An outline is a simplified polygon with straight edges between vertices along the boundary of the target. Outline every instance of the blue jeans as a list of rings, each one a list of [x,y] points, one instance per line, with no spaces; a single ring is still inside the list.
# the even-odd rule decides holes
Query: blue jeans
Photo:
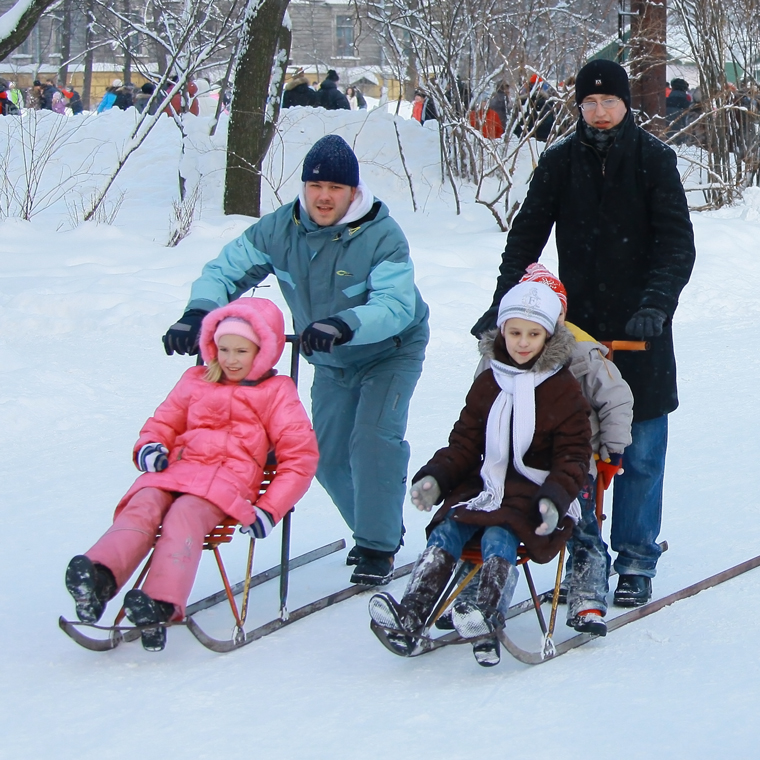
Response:
[[[610,564],[610,557],[599,530],[595,509],[596,481],[589,475],[587,484],[580,493],[581,519],[574,529],[571,539],[568,543],[568,556],[566,568],[566,576],[568,580],[568,620],[585,610],[598,609],[604,615],[607,610],[606,596],[609,589],[608,580]]]
[[[516,565],[519,540],[510,530],[497,526],[493,526],[485,529],[481,538],[481,552],[484,563],[489,557],[498,556],[508,561],[512,566],[505,585],[502,589],[498,609],[506,616],[519,576]],[[432,531],[428,541],[428,546],[438,546],[456,558],[459,558],[465,545],[480,528],[480,526],[465,524],[447,518]],[[461,593],[459,599],[475,603],[477,598],[477,587],[475,581],[480,579],[480,570],[475,577]]]
[[[663,486],[668,427],[667,414],[654,419],[632,423],[632,443],[625,450],[623,460],[624,474],[615,476],[611,531],[611,547],[618,554],[614,566],[619,574],[641,575],[651,578],[655,576],[657,562],[662,552],[657,542],[661,524]]]
[[[436,546],[444,550],[454,557],[458,559],[461,555],[465,545],[483,526],[467,524],[447,518],[435,527],[428,540],[428,546]],[[491,526],[484,530],[481,540],[481,554],[484,562],[491,557],[496,556],[502,557],[514,566],[516,563],[519,540],[512,532],[505,528],[497,526]]]
[[[410,400],[422,370],[426,340],[416,341],[391,352],[368,364],[353,367],[337,368],[315,365],[312,392],[312,420],[319,447],[319,462],[316,476],[340,511],[358,546],[392,554],[398,550],[403,536],[403,508],[410,448],[404,439]]]

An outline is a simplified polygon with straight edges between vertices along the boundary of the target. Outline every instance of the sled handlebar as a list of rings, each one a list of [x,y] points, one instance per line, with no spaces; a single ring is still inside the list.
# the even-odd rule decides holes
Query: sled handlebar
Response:
[[[646,341],[620,340],[615,340],[611,341],[599,341],[610,350],[607,358],[611,360],[613,359],[615,351],[645,351],[650,350],[650,343]]]

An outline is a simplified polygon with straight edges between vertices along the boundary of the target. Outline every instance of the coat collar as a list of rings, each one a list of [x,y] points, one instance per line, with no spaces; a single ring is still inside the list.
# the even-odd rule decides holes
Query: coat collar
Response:
[[[603,161],[593,146],[586,140],[583,130],[581,115],[577,124],[573,142],[577,150],[584,153],[593,155],[595,160],[600,162],[605,176],[613,176],[625,157],[633,152],[636,142],[638,129],[632,111],[629,109],[623,121],[621,129]]]
[[[381,200],[375,200],[369,212],[354,222],[326,227],[321,227],[314,223],[306,212],[302,210],[300,201],[297,197],[292,206],[291,218],[298,230],[308,234],[326,234],[333,240],[348,240],[367,228],[374,221],[388,215],[387,210]]]

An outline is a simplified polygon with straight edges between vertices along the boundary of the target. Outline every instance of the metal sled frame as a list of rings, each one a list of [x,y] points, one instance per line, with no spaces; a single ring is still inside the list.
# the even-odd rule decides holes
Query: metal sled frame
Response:
[[[432,627],[442,614],[448,610],[463,590],[469,584],[480,569],[483,563],[479,540],[475,540],[466,546],[452,578],[427,619],[421,633],[415,636],[418,643],[416,649],[410,656],[416,656],[450,644],[473,644],[485,637],[463,639],[456,631],[435,638],[429,635]],[[556,650],[553,640],[565,552],[564,545],[559,553],[554,590],[538,594],[529,565],[529,557],[526,549],[522,544],[518,550],[517,566],[522,566],[530,594],[530,599],[511,607],[505,617],[507,620],[532,609],[535,611],[543,637],[543,645],[539,661],[555,656]],[[371,621],[370,626],[374,633],[387,648],[397,655],[397,651],[389,642],[387,636],[391,631]],[[499,638],[511,654],[522,660],[516,653],[519,647],[509,640],[503,630],[499,634]],[[552,603],[550,618],[547,624],[541,605],[550,599]],[[466,568],[467,561],[474,566],[468,572]],[[534,653],[523,653],[532,658]]]
[[[225,519],[205,537],[203,549],[213,552],[223,583],[223,590],[187,606],[185,620],[165,624],[169,627],[183,625],[206,647],[219,652],[231,651],[253,641],[305,616],[366,589],[362,586],[353,586],[304,606],[292,612],[287,611],[289,571],[346,548],[345,540],[341,539],[291,559],[290,554],[291,520],[294,507],[282,519],[282,538],[280,564],[256,575],[252,574],[256,538],[251,537],[244,580],[232,586],[218,547],[231,541],[239,523],[232,518]],[[109,651],[124,641],[133,641],[140,637],[140,627],[122,625],[125,615],[123,606],[117,614],[112,626],[104,626],[59,618],[59,627],[80,645],[94,651]],[[279,614],[277,618],[249,632],[245,631],[249,594],[252,588],[276,577],[280,578],[279,601]],[[193,618],[196,613],[222,602],[226,597],[236,624],[229,641],[218,640],[207,635]],[[290,377],[298,384],[299,336],[290,335],[285,338],[292,346]],[[259,494],[263,495],[277,472],[273,452],[270,452]],[[140,588],[147,575],[154,555],[151,551],[132,588]],[[87,636],[81,628],[108,632],[108,638],[100,639]],[[411,565],[397,569],[394,577],[400,577],[411,571]],[[242,592],[241,608],[237,604],[234,597]],[[155,539],[161,538],[160,528]]]
[[[509,638],[504,628],[497,633],[500,641],[512,657],[525,664],[536,665],[562,655],[598,637],[588,634],[578,634],[556,645],[552,642],[564,553],[564,548],[559,557],[554,590],[537,594],[525,556],[517,562],[523,566],[530,591],[531,598],[512,606],[504,617],[508,620],[535,608],[544,638],[544,646],[540,652],[531,652],[521,648]],[[642,606],[630,610],[607,621],[607,630],[611,632],[656,612],[666,607],[760,567],[760,555],[755,557]],[[455,631],[435,638],[429,635],[430,628],[450,605],[476,573],[482,563],[478,546],[464,551],[463,558],[475,563],[475,569],[465,575],[461,564],[451,582],[417,639],[417,646],[409,656],[417,656],[451,644],[475,643],[485,637],[463,639]],[[612,359],[615,351],[622,350],[640,351],[649,349],[649,343],[642,341],[612,341],[603,343],[609,350],[608,359]],[[387,635],[393,632],[371,621],[371,628],[383,644],[395,654],[399,651],[391,645]],[[596,494],[596,515],[600,528],[605,517],[603,509],[604,487],[598,478]],[[546,624],[539,606],[551,598],[552,604],[550,623]],[[664,541],[659,544],[663,552],[668,550],[668,543]]]

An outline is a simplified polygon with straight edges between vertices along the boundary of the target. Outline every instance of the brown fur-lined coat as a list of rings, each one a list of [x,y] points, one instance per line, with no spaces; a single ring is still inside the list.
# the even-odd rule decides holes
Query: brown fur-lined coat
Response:
[[[476,511],[452,505],[471,499],[484,488],[480,472],[484,460],[486,424],[491,407],[501,391],[490,368],[476,378],[467,396],[465,405],[449,437],[449,445],[439,450],[413,478],[413,483],[427,475],[433,476],[441,488],[443,503],[428,528],[428,532],[447,517],[467,523],[485,526],[499,525],[510,528],[526,547],[532,560],[542,563],[550,561],[571,536],[574,523],[565,513],[586,482],[591,454],[589,414],[590,408],[582,393],[579,385],[566,366],[571,357],[573,338],[564,327],[559,327],[530,371],[541,372],[559,364],[564,368],[535,388],[536,421],[534,437],[523,461],[526,466],[550,471],[545,483],[539,486],[519,474],[510,460],[506,477],[504,497],[500,509],[490,512]],[[558,528],[550,536],[536,536],[535,530],[541,522],[537,502],[544,497],[551,499],[560,513]],[[500,361],[510,363],[503,337],[499,333],[491,345],[492,355]]]

